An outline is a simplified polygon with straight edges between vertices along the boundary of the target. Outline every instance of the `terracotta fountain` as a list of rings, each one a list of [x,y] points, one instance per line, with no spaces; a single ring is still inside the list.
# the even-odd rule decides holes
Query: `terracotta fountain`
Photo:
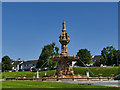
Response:
[[[67,44],[70,42],[69,37],[70,39],[68,32],[67,34],[66,28],[65,21],[63,21],[63,27],[61,35],[59,37],[59,41],[61,44],[61,51],[62,51],[60,55],[58,56],[51,56],[50,58],[53,60],[58,62],[57,66],[56,75],[60,76],[61,77],[71,77],[75,76],[73,71],[72,68],[72,61],[76,61],[80,58],[79,57],[71,56],[70,57],[67,51],[67,46],[68,48]]]
[[[51,75],[48,77],[42,78],[42,82],[44,80],[49,81],[53,81],[51,80],[56,81],[60,81],[58,80],[63,81],[99,81],[103,80],[105,81],[110,80],[114,80],[114,79],[113,75],[112,77],[101,77],[103,76],[97,77],[91,77],[84,75],[79,75],[81,74],[74,75],[74,72],[72,68],[72,61],[76,61],[80,58],[79,57],[73,56],[69,56],[68,52],[67,51],[67,46],[70,41],[69,38],[70,38],[66,30],[65,20],[64,22],[63,20],[63,26],[61,35],[59,37],[59,41],[61,44],[61,51],[62,51],[59,56],[51,56],[50,59],[51,59],[58,62],[57,66],[56,75]]]

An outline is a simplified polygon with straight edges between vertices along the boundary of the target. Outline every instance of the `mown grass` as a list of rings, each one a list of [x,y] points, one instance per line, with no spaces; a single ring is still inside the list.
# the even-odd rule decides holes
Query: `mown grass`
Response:
[[[48,82],[34,81],[2,81],[2,88],[117,88],[115,87],[110,87],[104,86],[100,86],[86,85],[75,84],[63,83]]]
[[[120,68],[118,67],[89,67],[89,69],[95,74],[93,75],[90,73],[90,77],[91,76],[95,76],[99,74],[103,74],[104,77],[110,77],[112,73],[113,74],[114,74],[115,77],[116,75],[120,74]],[[28,79],[29,78],[32,78],[34,75],[36,78],[37,73],[36,75],[36,72],[27,71],[21,72],[23,71],[19,72],[5,72],[5,75],[7,78],[17,78],[18,76],[19,75],[24,76],[22,75],[26,75]],[[87,70],[88,71],[87,67],[74,67],[73,69],[75,74],[77,75],[78,74],[82,75],[86,75]],[[56,70],[48,70],[48,71],[40,71],[39,73],[39,77],[41,77],[45,75],[45,72],[48,74],[46,75],[55,75]],[[2,77],[4,74],[4,73],[2,73]]]
[[[2,73],[0,73],[0,79],[2,79]]]
[[[4,76],[4,75],[8,78],[17,78],[19,74],[20,75],[21,75],[22,78],[24,74],[25,75],[26,75],[27,78],[32,78],[33,76],[37,77],[37,73],[36,72],[26,71],[22,71],[24,72],[21,71],[19,72],[8,72],[2,73],[2,76]],[[48,74],[46,75],[54,75],[56,71],[57,70],[50,70],[48,71],[40,71],[39,73],[39,77],[41,77],[45,75],[45,72]]]
[[[95,76],[100,74],[102,74],[104,77],[110,77],[111,76],[111,74],[114,74],[115,77],[116,75],[120,74],[120,67],[88,67],[88,68],[87,67],[75,67],[73,69],[75,74],[86,75],[86,73],[88,71],[90,72],[90,76]],[[91,70],[93,72],[93,74],[89,70]],[[88,70],[88,69],[90,69]],[[95,74],[93,75],[93,74]]]

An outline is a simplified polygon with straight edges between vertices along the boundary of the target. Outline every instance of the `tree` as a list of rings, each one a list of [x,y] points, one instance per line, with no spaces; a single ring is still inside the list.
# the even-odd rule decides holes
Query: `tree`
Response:
[[[113,64],[117,65],[120,64],[120,50],[117,50],[113,52]]]
[[[115,59],[117,52],[116,54],[116,49],[112,46],[107,46],[105,49],[105,46],[101,52],[101,56],[100,63],[104,65],[113,65]]]
[[[114,65],[112,64],[118,65],[119,62],[120,64],[120,50],[116,50],[113,46],[107,46],[106,48],[105,46],[101,52],[101,54],[100,63],[104,65]]]
[[[79,60],[77,61],[76,65],[78,65],[78,66],[84,66],[84,64],[90,64],[91,63],[92,56],[91,56],[90,51],[88,51],[87,49],[80,49],[76,56],[79,56]],[[84,62],[82,63],[82,62]],[[85,63],[83,64],[83,63]]]
[[[2,71],[8,70],[12,70],[12,66],[10,57],[8,56],[4,56],[2,59]]]
[[[0,70],[2,70],[2,64],[0,62]]]
[[[55,43],[50,44],[46,45],[42,48],[42,51],[39,57],[39,59],[36,67],[39,68],[43,67],[41,66],[46,67],[44,66],[52,68],[53,67],[57,65],[57,62],[50,59],[50,56],[54,56],[52,55],[57,56],[59,55],[58,50],[59,52],[59,49],[56,45],[55,47]]]

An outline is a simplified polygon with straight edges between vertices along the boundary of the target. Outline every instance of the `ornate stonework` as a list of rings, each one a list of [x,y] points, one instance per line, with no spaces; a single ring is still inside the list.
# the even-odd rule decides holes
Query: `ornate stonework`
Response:
[[[61,35],[59,36],[60,40],[58,41],[62,44],[61,51],[62,49],[61,55],[64,56],[69,56],[69,54],[67,52],[67,44],[70,42],[69,37],[69,36],[66,31],[65,21],[63,21],[63,27]]]
[[[58,37],[60,38],[59,41],[61,44],[61,49],[62,51],[60,55],[58,56],[51,56],[51,59],[58,62],[56,74],[61,76],[64,75],[74,75],[74,73],[72,69],[72,61],[75,61],[79,59],[79,57],[71,56],[70,57],[67,51],[67,44],[70,42],[68,32],[67,34],[66,28],[65,21],[63,21],[63,27],[61,35]]]

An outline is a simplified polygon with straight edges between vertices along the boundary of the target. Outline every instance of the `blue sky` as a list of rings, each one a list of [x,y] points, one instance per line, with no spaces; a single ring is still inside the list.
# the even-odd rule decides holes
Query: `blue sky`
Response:
[[[61,34],[62,30],[62,23],[65,19],[67,31],[70,36],[70,42],[68,45],[68,53],[71,55],[76,55],[80,48],[81,49],[87,48],[90,52],[91,50],[91,55],[98,55],[100,54],[102,49],[107,46],[112,45],[117,49],[118,49],[118,8],[117,3],[108,2],[106,3],[95,3],[91,2],[89,3],[85,2],[85,3],[81,2],[77,3],[52,3],[54,2],[49,3],[35,2],[37,3],[30,2],[32,3],[28,3],[22,2],[24,3],[3,3],[2,12],[2,56],[8,55],[12,59],[18,60],[16,59],[21,58],[24,60],[34,60],[38,59],[44,45],[51,44],[49,43],[55,42],[60,49],[59,53],[60,51],[61,53],[61,44],[60,46],[59,39],[59,35]]]

